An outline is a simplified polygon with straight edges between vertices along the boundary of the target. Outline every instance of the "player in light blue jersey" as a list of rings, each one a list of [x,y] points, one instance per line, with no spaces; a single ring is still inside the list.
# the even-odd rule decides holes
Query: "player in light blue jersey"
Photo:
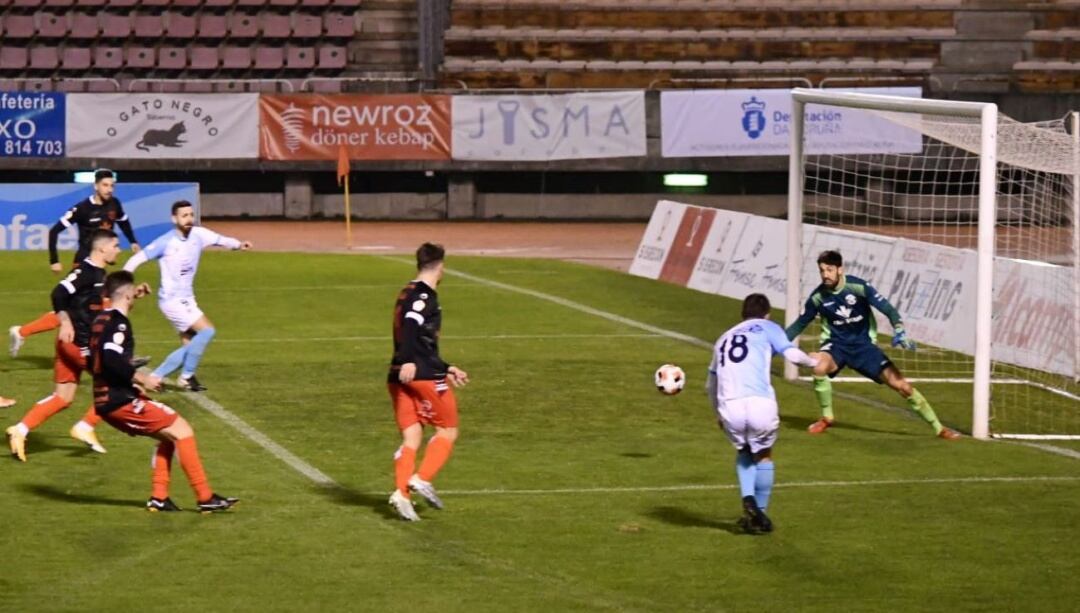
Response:
[[[199,308],[194,296],[193,285],[202,251],[212,245],[234,250],[246,250],[252,248],[252,243],[221,235],[195,224],[195,216],[192,204],[186,201],[178,201],[172,205],[172,220],[176,228],[157,238],[141,252],[129,259],[123,269],[133,273],[137,267],[149,260],[159,260],[161,282],[158,294],[159,308],[180,335],[182,346],[169,355],[152,375],[158,381],[180,367],[181,373],[177,380],[179,387],[191,391],[202,391],[206,389],[195,377],[195,371],[208,345],[217,332],[212,323]]]
[[[775,473],[771,455],[780,424],[775,392],[771,384],[770,364],[774,354],[779,354],[792,363],[813,368],[818,364],[817,358],[806,354],[791,343],[780,326],[769,319],[771,306],[764,294],[751,294],[745,298],[742,307],[743,321],[722,334],[715,344],[707,382],[708,394],[723,430],[736,449],[736,467],[744,513],[739,524],[750,533],[772,532],[772,524],[765,512],[768,506]]]

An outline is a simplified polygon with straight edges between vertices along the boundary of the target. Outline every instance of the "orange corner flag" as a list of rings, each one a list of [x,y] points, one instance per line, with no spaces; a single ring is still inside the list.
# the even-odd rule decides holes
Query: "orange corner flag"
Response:
[[[350,161],[346,149],[344,145],[340,145],[338,150],[337,171],[337,178],[339,186],[341,186],[343,181],[347,178],[350,172]]]

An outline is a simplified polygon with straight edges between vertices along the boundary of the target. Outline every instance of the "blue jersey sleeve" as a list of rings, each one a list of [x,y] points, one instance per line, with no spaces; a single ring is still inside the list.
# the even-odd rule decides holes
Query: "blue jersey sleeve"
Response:
[[[891,325],[895,328],[902,326],[901,316],[897,310],[878,290],[867,283],[865,286],[866,298],[872,306],[887,317]]]
[[[148,260],[160,259],[164,254],[167,245],[171,238],[171,233],[167,233],[157,238],[143,250]]]
[[[774,322],[768,321],[765,326],[765,333],[774,353],[782,353],[787,349],[794,346],[782,327]]]

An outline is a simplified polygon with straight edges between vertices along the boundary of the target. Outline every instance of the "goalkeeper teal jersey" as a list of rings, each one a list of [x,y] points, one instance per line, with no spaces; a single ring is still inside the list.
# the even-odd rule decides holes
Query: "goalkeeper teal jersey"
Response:
[[[843,275],[835,290],[829,290],[825,285],[819,285],[808,298],[800,316],[785,332],[790,340],[796,337],[820,314],[822,328],[821,343],[858,344],[873,343],[876,339],[876,323],[871,307],[875,308],[887,317],[894,328],[903,327],[899,313],[880,293],[864,280],[850,275]]]

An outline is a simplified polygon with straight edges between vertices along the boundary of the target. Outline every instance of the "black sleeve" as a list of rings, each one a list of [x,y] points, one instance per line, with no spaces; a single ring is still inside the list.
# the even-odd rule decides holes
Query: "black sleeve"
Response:
[[[86,275],[82,275],[82,268],[77,268],[55,286],[51,294],[53,309],[58,313],[69,309],[74,297],[79,290],[89,285],[92,286],[93,280]]]
[[[122,206],[117,201],[117,212],[119,216],[119,220],[117,223],[124,235],[130,243],[136,243],[138,242],[134,234],[132,226],[129,220],[123,210]]]
[[[401,326],[401,338],[400,357],[403,363],[414,363],[419,352],[420,346],[420,338],[422,327],[418,322],[409,317],[404,317]]]
[[[48,236],[48,244],[50,264],[55,264],[59,262],[58,251],[57,247],[59,235],[65,230],[65,226],[59,221],[51,227]]]

